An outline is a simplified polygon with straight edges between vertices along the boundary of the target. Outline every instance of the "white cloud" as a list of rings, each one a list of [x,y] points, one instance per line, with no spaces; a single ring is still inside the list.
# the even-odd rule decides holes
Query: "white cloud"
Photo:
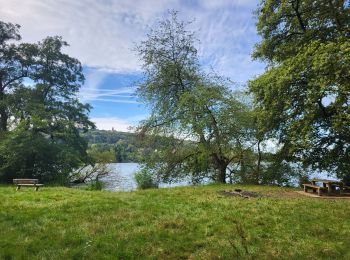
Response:
[[[136,72],[140,70],[139,61],[132,49],[135,43],[139,42],[145,35],[147,26],[151,25],[169,9],[179,10],[182,19],[191,20],[196,19],[193,25],[194,30],[199,29],[199,38],[201,42],[199,53],[207,67],[212,67],[217,71],[238,81],[243,81],[262,71],[262,66],[251,61],[250,56],[251,49],[256,40],[255,25],[252,17],[252,13],[259,1],[251,0],[200,0],[196,1],[174,0],[165,1],[159,0],[133,0],[113,0],[107,1],[85,0],[0,0],[0,16],[2,20],[22,24],[21,33],[24,41],[34,42],[40,40],[48,35],[62,35],[65,40],[70,43],[71,47],[66,49],[67,53],[78,58],[85,66],[101,68],[106,72]],[[92,93],[103,79],[103,72],[99,71],[87,81],[88,87]]]
[[[95,123],[97,128],[101,130],[111,130],[113,129],[117,131],[130,132],[132,132],[132,127],[135,127],[139,122],[147,117],[147,115],[143,114],[142,115],[138,115],[134,116],[124,119],[116,117],[97,117],[91,118],[91,121]]]
[[[97,128],[101,130],[110,130],[114,129],[118,131],[121,131],[126,132],[130,131],[131,123],[126,120],[114,117],[98,117],[96,118],[91,118],[91,121],[95,123]]]

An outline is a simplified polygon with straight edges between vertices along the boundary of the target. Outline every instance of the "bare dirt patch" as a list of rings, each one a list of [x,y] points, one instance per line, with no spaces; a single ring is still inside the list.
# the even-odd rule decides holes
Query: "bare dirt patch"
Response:
[[[256,198],[263,197],[263,195],[259,193],[255,192],[245,191],[240,190],[242,189],[237,189],[233,190],[226,190],[218,192],[220,194],[218,195],[227,196],[235,197],[250,198]]]

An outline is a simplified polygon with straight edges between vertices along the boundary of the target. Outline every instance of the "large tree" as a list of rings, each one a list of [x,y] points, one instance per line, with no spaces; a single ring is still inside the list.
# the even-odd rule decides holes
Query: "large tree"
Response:
[[[147,39],[140,44],[137,49],[142,60],[145,74],[145,81],[138,89],[138,96],[150,107],[151,115],[139,128],[139,133],[148,142],[147,147],[154,141],[155,151],[145,153],[145,166],[168,181],[179,177],[191,176],[194,181],[207,176],[220,182],[226,182],[228,175],[228,168],[230,164],[242,161],[243,152],[248,149],[251,132],[252,120],[249,109],[233,95],[227,86],[227,82],[218,77],[207,75],[201,71],[195,46],[196,41],[192,32],[186,30],[186,23],[178,21],[176,12],[171,12],[170,17],[162,21],[147,35]]]
[[[314,169],[336,172],[339,177],[349,181],[350,177],[350,43],[350,1],[324,0],[319,1],[303,0],[263,0],[257,11],[258,19],[257,28],[262,40],[256,47],[253,56],[267,63],[266,72],[250,82],[250,90],[254,95],[257,108],[260,128],[267,136],[278,138],[283,148],[286,159],[302,162],[306,166],[310,166]]]
[[[23,43],[15,44],[20,37],[18,32],[19,26],[8,23],[0,22],[0,161],[0,175],[2,180],[8,181],[14,177],[38,177],[50,181],[60,181],[68,176],[70,171],[89,159],[86,153],[87,143],[79,136],[79,130],[86,130],[93,127],[87,116],[90,106],[78,102],[77,93],[84,79],[81,65],[79,61],[63,53],[62,49],[68,44],[59,37],[48,37],[42,41],[35,44]]]

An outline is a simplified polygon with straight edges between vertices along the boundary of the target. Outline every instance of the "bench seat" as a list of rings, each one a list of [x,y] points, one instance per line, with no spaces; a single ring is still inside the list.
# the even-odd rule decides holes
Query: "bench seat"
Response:
[[[13,182],[17,187],[16,189],[17,191],[19,190],[21,186],[34,187],[35,189],[36,192],[39,188],[40,187],[44,186],[44,184],[39,184],[39,180],[37,179],[14,179]]]
[[[18,186],[42,186],[45,184],[15,184]]]
[[[321,195],[321,190],[327,190],[327,188],[318,186],[317,185],[309,184],[303,184],[304,186],[304,192],[307,192],[308,189],[312,189],[314,193],[316,190],[318,194],[320,197]]]

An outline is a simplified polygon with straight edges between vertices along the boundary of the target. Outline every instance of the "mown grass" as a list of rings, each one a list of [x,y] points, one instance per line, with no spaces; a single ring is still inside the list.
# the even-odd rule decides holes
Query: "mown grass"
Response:
[[[214,185],[199,187],[188,187],[120,193],[89,191],[64,188],[44,188],[36,192],[28,188],[16,192],[13,187],[0,187],[0,259],[133,259],[137,258],[148,259],[177,259],[181,258],[200,259],[285,259],[292,258],[317,259],[350,259],[350,200],[340,200],[309,198],[298,195],[293,190],[273,187],[239,186],[245,190],[259,192],[267,197],[246,199],[237,197],[221,197],[217,191],[235,188],[229,185]]]

